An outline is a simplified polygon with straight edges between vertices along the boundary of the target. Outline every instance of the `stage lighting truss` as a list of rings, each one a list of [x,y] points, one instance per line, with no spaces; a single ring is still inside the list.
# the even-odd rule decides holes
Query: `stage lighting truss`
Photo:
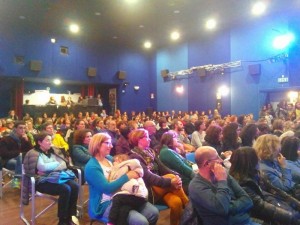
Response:
[[[214,72],[219,71],[220,74],[223,74],[226,68],[232,68],[241,67],[241,61],[233,61],[235,62],[231,62],[220,64],[211,64],[200,66],[192,67],[188,69],[184,70],[177,71],[171,72],[168,73],[168,80],[184,79],[188,79],[189,77],[189,75],[193,75],[195,71],[196,72],[203,69],[208,72]]]

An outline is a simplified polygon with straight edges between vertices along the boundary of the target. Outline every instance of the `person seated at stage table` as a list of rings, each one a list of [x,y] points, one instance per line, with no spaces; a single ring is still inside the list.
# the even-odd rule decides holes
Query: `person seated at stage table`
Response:
[[[71,96],[69,96],[66,102],[67,102],[66,106],[69,107],[76,105],[74,104],[76,103],[72,100]]]
[[[52,96],[50,96],[50,98],[48,102],[47,101],[46,105],[57,105],[57,103],[54,97]]]

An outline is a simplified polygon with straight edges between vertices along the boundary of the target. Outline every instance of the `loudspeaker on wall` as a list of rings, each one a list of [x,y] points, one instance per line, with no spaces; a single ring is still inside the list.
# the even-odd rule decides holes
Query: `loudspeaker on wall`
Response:
[[[30,63],[30,70],[38,72],[41,71],[42,67],[42,61],[36,60],[31,60]]]
[[[94,67],[88,67],[87,71],[87,75],[90,77],[95,77],[97,74],[97,69]]]
[[[252,64],[254,65],[249,65],[248,68],[248,73],[251,75],[260,75],[261,73],[261,64]]]
[[[162,78],[164,78],[168,77],[169,70],[167,69],[163,70],[161,70],[161,74]]]
[[[204,68],[200,68],[198,71],[199,78],[200,77],[205,77],[206,75],[206,69]]]
[[[118,79],[121,80],[125,80],[126,78],[126,72],[124,71],[117,71],[117,73],[116,74]]]

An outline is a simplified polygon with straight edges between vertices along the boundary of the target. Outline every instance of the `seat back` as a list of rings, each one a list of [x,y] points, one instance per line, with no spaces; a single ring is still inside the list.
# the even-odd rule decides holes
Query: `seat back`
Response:
[[[35,225],[36,223],[36,219],[41,215],[44,213],[58,202],[58,198],[55,196],[44,194],[39,192],[35,190],[36,182],[36,176],[28,174],[25,173],[24,169],[24,165],[22,165],[22,171],[21,188],[20,209],[20,217],[23,222],[28,225],[31,224],[31,225]],[[50,203],[44,208],[39,212],[37,212],[36,201],[37,197],[49,199]],[[31,207],[30,219],[26,218],[24,210],[26,205],[30,205]]]
[[[195,152],[191,152],[193,153],[187,153],[186,155],[186,159],[194,163],[195,163]]]

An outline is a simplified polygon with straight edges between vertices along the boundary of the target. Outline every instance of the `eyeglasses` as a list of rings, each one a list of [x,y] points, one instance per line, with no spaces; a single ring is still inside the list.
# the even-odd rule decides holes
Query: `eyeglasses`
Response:
[[[217,158],[207,160],[203,165],[204,166],[208,165],[210,162],[213,162],[221,164],[223,163],[222,159],[218,156]]]
[[[112,146],[112,143],[110,142],[102,142],[108,145],[109,147],[109,145]]]

